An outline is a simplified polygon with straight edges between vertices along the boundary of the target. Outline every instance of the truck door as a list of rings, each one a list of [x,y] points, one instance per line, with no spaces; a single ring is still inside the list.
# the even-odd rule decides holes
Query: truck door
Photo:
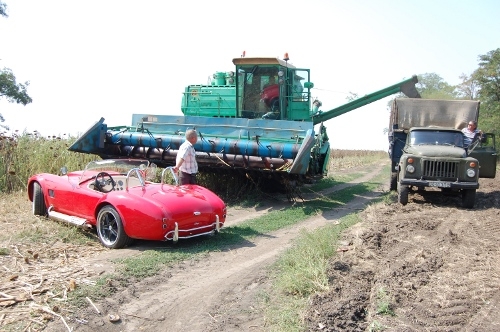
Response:
[[[495,135],[491,133],[484,133],[481,141],[477,147],[470,153],[470,156],[478,160],[480,168],[479,175],[480,178],[495,178],[496,174],[497,161],[497,157],[495,141]]]

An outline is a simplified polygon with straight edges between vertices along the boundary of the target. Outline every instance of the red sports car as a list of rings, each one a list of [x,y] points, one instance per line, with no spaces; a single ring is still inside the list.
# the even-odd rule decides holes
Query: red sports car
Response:
[[[84,170],[67,173],[64,167],[60,176],[46,173],[34,175],[28,180],[28,193],[33,209],[33,214],[71,223],[79,226],[96,227],[98,237],[104,246],[110,248],[121,248],[130,244],[133,239],[156,240],[171,240],[175,242],[182,239],[217,233],[224,224],[226,216],[226,205],[216,194],[206,188],[196,185],[178,185],[177,178],[171,168],[165,168],[161,174],[161,182],[151,182],[156,176],[156,165],[150,164],[148,160],[111,159],[90,162]],[[175,185],[164,183],[169,173],[175,181]]]

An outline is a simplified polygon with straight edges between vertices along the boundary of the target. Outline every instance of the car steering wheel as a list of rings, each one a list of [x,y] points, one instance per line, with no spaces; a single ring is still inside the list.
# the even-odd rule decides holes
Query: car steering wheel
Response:
[[[101,172],[96,175],[95,183],[95,187],[100,191],[104,193],[108,193],[114,190],[115,187],[115,183],[111,175],[106,172]],[[108,185],[112,185],[110,189],[107,189]]]

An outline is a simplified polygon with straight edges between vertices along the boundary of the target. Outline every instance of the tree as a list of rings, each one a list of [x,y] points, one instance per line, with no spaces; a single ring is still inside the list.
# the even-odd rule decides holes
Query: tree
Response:
[[[14,102],[25,105],[32,102],[32,98],[27,94],[27,87],[29,84],[29,82],[21,83],[16,83],[16,78],[12,71],[8,68],[4,68],[3,70],[0,70],[0,98],[5,97],[10,102]]]
[[[454,87],[445,82],[442,77],[435,73],[425,73],[417,76],[419,81],[416,85],[417,89],[421,94],[422,98],[433,99],[455,99]]]
[[[478,98],[479,87],[479,83],[476,78],[472,75],[467,75],[463,73],[458,77],[463,81],[455,87],[455,92],[457,97],[462,99],[475,100]]]
[[[20,104],[26,105],[32,102],[32,98],[27,94],[27,88],[30,82],[20,83],[16,83],[16,78],[14,74],[11,69],[7,68],[3,68],[0,72],[0,100],[4,97],[10,102],[14,102]],[[6,121],[0,112],[0,123]],[[0,124],[0,127],[7,128],[6,126]]]
[[[16,83],[16,78],[14,74],[11,69],[7,68],[3,68],[0,72],[0,99],[4,97],[10,102],[14,102],[25,105],[32,102],[32,98],[27,94],[27,88],[30,82],[20,83]],[[0,16],[8,17],[6,11],[7,5],[0,1]],[[0,123],[6,121],[0,113]],[[2,127],[6,127],[1,125],[0,125]]]
[[[479,85],[479,90],[478,95],[481,101],[481,108],[480,125],[482,130],[488,132],[493,132],[498,137],[500,134],[500,130],[498,125],[500,122],[500,47],[495,50],[493,50],[484,55],[479,55],[479,67],[472,75]]]
[[[6,12],[7,5],[4,3],[0,1],[0,16],[8,17],[7,13]]]
[[[487,102],[500,102],[500,48],[489,52],[485,55],[479,55],[479,67],[473,74],[474,77],[478,82],[480,86],[479,95],[482,101]]]

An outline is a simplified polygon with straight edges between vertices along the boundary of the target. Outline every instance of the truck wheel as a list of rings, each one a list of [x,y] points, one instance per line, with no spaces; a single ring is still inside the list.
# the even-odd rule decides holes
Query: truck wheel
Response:
[[[462,191],[462,206],[465,208],[474,208],[475,203],[476,189],[465,189],[463,190]]]
[[[391,172],[390,183],[390,190],[393,191],[397,190],[397,172]]]
[[[406,205],[408,202],[409,188],[410,187],[406,186],[401,185],[398,181],[397,186],[398,198],[398,202],[403,205]]]

